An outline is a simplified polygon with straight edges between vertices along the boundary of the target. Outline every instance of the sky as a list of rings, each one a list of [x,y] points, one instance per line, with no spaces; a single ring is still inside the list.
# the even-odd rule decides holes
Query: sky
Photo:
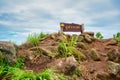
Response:
[[[42,32],[46,33],[50,33],[57,32],[59,29],[60,31],[60,22],[71,23],[84,24],[85,26],[85,31],[101,32],[104,36],[106,38],[114,37],[112,36],[118,32],[120,32],[120,5],[119,7],[120,0],[0,0],[0,40],[6,41],[10,41],[20,44],[26,41],[26,37],[30,34],[35,32],[38,33]]]

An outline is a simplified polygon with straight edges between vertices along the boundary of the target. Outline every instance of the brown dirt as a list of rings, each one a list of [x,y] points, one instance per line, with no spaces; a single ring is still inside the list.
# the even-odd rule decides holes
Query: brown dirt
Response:
[[[88,49],[86,50],[82,50],[82,52],[86,55],[87,55],[87,51],[93,48],[95,48],[98,52],[100,56],[101,61],[100,59],[100,61],[96,61],[90,60],[88,57],[88,60],[81,63],[81,65],[84,65],[85,66],[87,70],[84,70],[86,71],[82,73],[86,76],[87,76],[87,74],[93,77],[94,77],[95,74],[102,71],[103,72],[107,71],[106,70],[107,62],[107,53],[112,49],[119,49],[120,51],[120,43],[119,43],[116,45],[107,45],[107,41],[108,42],[112,39],[107,39],[101,40],[95,39],[92,43],[88,43],[84,42],[88,47]],[[47,64],[48,64],[55,60],[55,59],[52,58],[44,55],[40,55],[42,56],[38,56],[31,60],[27,59],[26,58],[25,63],[26,69],[34,70],[35,72],[39,72],[46,68],[47,68]],[[46,47],[52,46],[57,47],[59,43],[59,40],[57,41],[49,37],[41,41],[41,44],[40,42],[39,46]],[[19,52],[26,52],[30,50],[30,48],[32,48],[34,47],[29,44],[23,44],[25,45],[21,45],[20,48]],[[90,80],[94,80],[96,79],[92,79]],[[79,78],[78,80],[80,80]]]

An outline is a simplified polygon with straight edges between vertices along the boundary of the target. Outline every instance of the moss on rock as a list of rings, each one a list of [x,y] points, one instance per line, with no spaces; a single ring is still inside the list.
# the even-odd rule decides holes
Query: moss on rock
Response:
[[[90,50],[89,53],[90,58],[95,61],[99,61],[100,60],[100,56],[96,50],[96,48],[95,50],[94,48]]]

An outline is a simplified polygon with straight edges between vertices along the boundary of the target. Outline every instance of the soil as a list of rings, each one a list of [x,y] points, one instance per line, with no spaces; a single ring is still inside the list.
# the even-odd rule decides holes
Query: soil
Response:
[[[106,44],[112,39],[101,39],[103,40],[97,39],[93,39],[95,40],[91,43],[88,43],[83,41],[83,43],[87,46],[87,50],[81,50],[83,54],[84,54],[88,57],[86,61],[81,62],[80,64],[85,66],[87,70],[83,71],[83,73],[86,77],[91,76],[93,79],[90,80],[98,80],[93,78],[96,73],[103,72],[105,72],[107,68],[107,63],[108,59],[107,54],[110,50],[115,49],[119,49],[120,51],[120,43],[119,43],[115,45],[110,45]],[[59,57],[52,58],[48,56],[44,55],[40,55],[40,56],[33,57],[35,58],[31,60],[30,59],[26,59],[25,62],[25,68],[28,69],[33,70],[37,73],[44,70],[45,69],[49,67],[47,65],[52,62],[56,60]],[[44,49],[45,48],[50,46],[57,47],[60,41],[59,40],[55,40],[49,37],[48,37],[44,39],[43,39],[37,47],[41,47],[41,45]],[[93,48],[97,50],[99,55],[100,55],[100,61],[94,61],[90,59],[89,60],[89,56],[87,56],[87,51]],[[30,53],[29,52],[31,48],[35,48],[33,45],[32,47],[30,43],[26,43],[28,44],[22,44],[24,45],[19,46],[19,53],[22,52],[26,52]],[[28,56],[28,54],[26,54],[24,55]],[[79,78],[76,80],[80,80]],[[86,75],[87,73],[88,75],[88,76]],[[26,47],[24,46],[26,45]],[[83,80],[85,80],[84,78]]]

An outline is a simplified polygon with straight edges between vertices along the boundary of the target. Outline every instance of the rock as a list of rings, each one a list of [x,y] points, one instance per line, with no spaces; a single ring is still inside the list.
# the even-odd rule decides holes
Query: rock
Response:
[[[94,37],[94,32],[84,32],[80,35],[86,35],[87,34],[92,37]]]
[[[67,38],[65,35],[60,35],[62,36],[57,36],[56,39],[58,41],[62,41]]]
[[[102,72],[98,72],[96,76],[98,77],[96,78],[99,78],[101,80],[110,80],[110,75],[106,72],[104,72],[100,71]]]
[[[55,68],[59,71],[57,72],[62,72],[68,75],[73,74],[76,69],[77,65],[77,62],[74,57],[69,57],[65,58],[62,58],[55,60],[56,61],[51,64],[55,66]]]
[[[87,34],[86,33],[85,38],[86,42],[91,43],[92,43],[92,37]]]
[[[107,44],[108,45],[116,45],[118,43],[115,39],[111,39]]]
[[[90,56],[92,60],[97,61],[101,60],[100,59],[100,56],[96,50],[96,48],[95,50],[94,48],[90,50],[89,55]]]
[[[2,51],[3,55],[2,53],[3,57],[7,58],[10,63],[14,63],[16,60],[17,46],[14,44],[10,42],[4,41],[0,41],[0,51]]]
[[[75,38],[79,36],[77,34],[73,34],[72,37]]]
[[[80,51],[75,48],[73,48],[73,54],[78,61],[85,61],[86,60],[86,56]]]
[[[53,39],[56,39],[57,35],[57,33],[54,33],[49,36]]]
[[[45,47],[35,47],[30,49],[30,51],[34,51],[35,53],[39,53],[40,56],[42,54],[53,58],[54,57],[59,54],[56,53],[57,47],[51,46],[47,46]]]
[[[120,74],[120,64],[110,61],[108,63],[108,71],[110,74],[114,74],[115,75]]]
[[[82,36],[78,36],[78,40],[77,41],[79,42],[84,41],[84,37]]]
[[[112,49],[109,53],[108,51],[107,57],[108,55],[108,59],[115,62],[119,62],[120,60],[120,53],[118,49]]]
[[[86,51],[87,47],[83,42],[79,42],[76,44],[78,48],[85,49]]]

